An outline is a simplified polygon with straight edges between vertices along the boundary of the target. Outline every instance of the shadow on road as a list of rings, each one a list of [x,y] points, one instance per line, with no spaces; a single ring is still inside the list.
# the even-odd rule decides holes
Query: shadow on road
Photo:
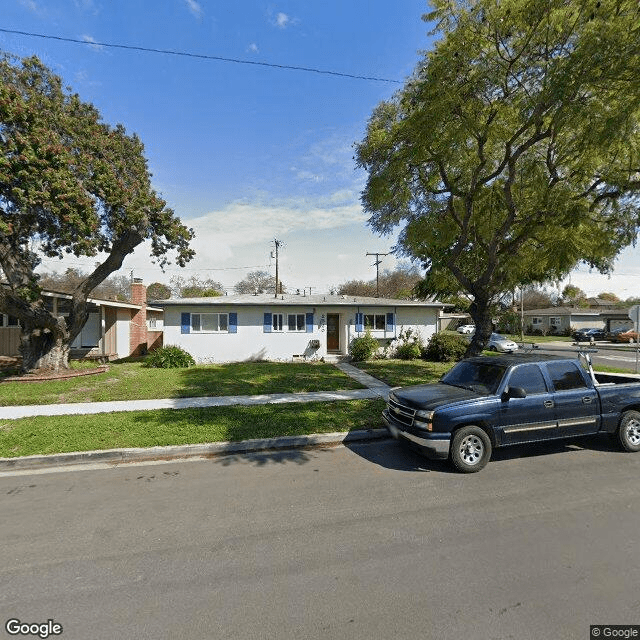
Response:
[[[272,464],[280,464],[293,463],[300,465],[310,462],[313,458],[308,450],[300,449],[285,449],[283,450],[272,450],[249,453],[242,453],[218,455],[211,457],[214,462],[222,466],[229,466],[233,464],[250,464],[254,466],[260,467]]]
[[[430,460],[413,449],[409,444],[389,439],[372,443],[355,443],[344,445],[350,450],[357,455],[373,463],[388,469],[403,471],[424,472],[457,473],[446,460]],[[549,456],[569,452],[584,451],[595,451],[624,453],[615,442],[606,435],[578,436],[572,439],[551,441],[510,446],[494,450],[490,463],[509,460],[530,458],[540,456]]]
[[[446,461],[430,460],[415,451],[407,444],[390,439],[388,440],[365,443],[349,443],[344,446],[357,455],[368,461],[388,469],[401,471],[422,472],[436,472],[449,473],[453,472]]]

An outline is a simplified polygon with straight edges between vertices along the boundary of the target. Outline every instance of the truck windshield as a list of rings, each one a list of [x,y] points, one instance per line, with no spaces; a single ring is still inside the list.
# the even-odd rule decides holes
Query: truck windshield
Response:
[[[457,364],[442,378],[441,382],[445,384],[470,390],[483,394],[495,394],[498,387],[504,375],[506,368],[505,366],[484,362],[462,361]]]

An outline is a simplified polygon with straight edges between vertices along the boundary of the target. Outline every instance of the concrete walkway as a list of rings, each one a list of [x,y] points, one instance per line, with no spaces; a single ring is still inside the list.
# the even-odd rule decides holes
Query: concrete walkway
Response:
[[[179,409],[224,406],[339,401],[380,398],[387,399],[389,386],[351,365],[344,363],[334,365],[348,375],[367,387],[366,389],[338,391],[226,396],[118,401],[16,406],[0,407],[0,419],[15,419],[45,415],[95,414],[102,413],[167,409]]]

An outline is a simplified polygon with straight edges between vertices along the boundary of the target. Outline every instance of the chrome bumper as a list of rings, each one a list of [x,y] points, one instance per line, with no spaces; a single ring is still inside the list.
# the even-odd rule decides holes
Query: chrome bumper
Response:
[[[450,434],[437,434],[421,437],[403,430],[399,428],[389,416],[387,409],[382,414],[383,422],[394,439],[404,439],[419,445],[427,456],[440,459],[447,458],[449,454],[450,444],[451,439]]]

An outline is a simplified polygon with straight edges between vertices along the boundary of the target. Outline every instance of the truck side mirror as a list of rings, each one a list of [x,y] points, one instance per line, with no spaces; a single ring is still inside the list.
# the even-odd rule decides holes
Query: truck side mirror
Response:
[[[508,387],[503,393],[501,397],[502,401],[506,401],[512,398],[526,398],[526,392],[524,388],[520,387]]]

